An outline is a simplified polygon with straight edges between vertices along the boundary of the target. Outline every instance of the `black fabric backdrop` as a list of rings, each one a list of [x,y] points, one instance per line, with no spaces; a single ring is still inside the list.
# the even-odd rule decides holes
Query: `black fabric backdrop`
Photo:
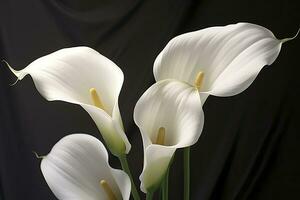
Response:
[[[102,0],[54,0],[48,1],[28,0],[24,1],[14,0],[0,0],[0,56],[17,69],[23,68],[36,58],[65,47],[84,45],[92,47],[118,64],[125,74],[125,81],[121,94],[119,103],[126,131],[133,147],[129,155],[130,162],[136,181],[142,169],[142,142],[139,132],[132,119],[134,105],[143,92],[153,83],[152,66],[156,56],[171,38],[181,33],[218,25],[225,25],[242,21],[256,23],[271,29],[278,38],[293,36],[299,27],[299,3],[295,0],[248,0],[244,1],[236,0],[221,1],[217,0],[172,0],[167,1],[155,0],[108,1]],[[284,45],[282,51],[274,64],[263,69],[253,84],[244,92],[236,96],[228,98],[209,97],[204,106],[205,124],[201,138],[192,149],[192,185],[191,192],[192,199],[207,200],[271,199],[300,199],[300,125],[299,121],[300,85],[298,56],[300,47],[299,38]],[[5,200],[46,200],[55,198],[44,180],[39,167],[40,161],[33,155],[32,150],[45,155],[59,139],[68,134],[79,132],[89,133],[101,139],[94,123],[85,111],[79,107],[61,102],[48,102],[39,95],[29,76],[13,87],[8,86],[16,80],[2,63],[0,75],[0,193]],[[171,169],[170,182],[170,199],[182,199],[182,153],[179,149],[176,154],[175,163]],[[120,166],[115,158],[111,156],[110,161],[114,167]]]

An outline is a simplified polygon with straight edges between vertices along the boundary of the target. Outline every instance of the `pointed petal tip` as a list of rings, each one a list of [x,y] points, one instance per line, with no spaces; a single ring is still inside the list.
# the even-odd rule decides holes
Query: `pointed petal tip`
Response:
[[[283,43],[296,39],[299,34],[300,30],[300,28],[299,26],[297,33],[292,37],[279,40]]]
[[[19,80],[18,77],[15,82],[9,84],[9,86],[13,86],[17,84]]]
[[[47,156],[40,156],[37,152],[33,151],[32,152],[35,156],[37,159],[43,159]]]
[[[19,74],[17,70],[13,69],[6,60],[2,59],[1,61],[6,64],[6,65],[13,74],[18,77]]]
[[[19,80],[23,79],[23,77],[27,74],[21,71],[16,70],[12,67],[10,65],[6,60],[3,59],[1,60],[8,68],[17,78],[18,79],[14,82],[8,85],[12,86],[16,85]]]

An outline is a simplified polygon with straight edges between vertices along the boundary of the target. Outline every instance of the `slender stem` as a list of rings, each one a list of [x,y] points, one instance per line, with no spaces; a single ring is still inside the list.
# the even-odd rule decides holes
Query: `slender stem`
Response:
[[[135,200],[140,200],[139,194],[136,187],[131,173],[129,167],[127,159],[126,154],[124,154],[119,157],[119,158],[122,168],[128,175],[131,181],[131,192],[134,199]]]
[[[168,194],[169,182],[168,178],[169,180],[169,167],[168,169],[165,176],[163,181],[162,184],[161,188],[162,192],[162,200],[168,200]]]
[[[168,200],[169,196],[169,177],[170,169],[173,163],[175,155],[175,152],[171,159],[168,167],[164,178],[161,186],[161,190],[162,200]]]
[[[146,196],[146,200],[152,200],[153,196],[154,193],[152,192],[147,192]]]
[[[189,200],[190,198],[190,147],[185,147],[183,151],[184,151],[184,200]]]

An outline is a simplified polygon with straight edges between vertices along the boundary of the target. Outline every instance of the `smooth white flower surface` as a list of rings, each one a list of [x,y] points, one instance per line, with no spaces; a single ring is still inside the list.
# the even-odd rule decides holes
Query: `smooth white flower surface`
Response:
[[[106,143],[113,154],[117,155],[125,152],[128,153],[131,146],[124,132],[122,121],[118,105],[118,99],[120,91],[122,87],[124,77],[120,68],[110,60],[89,47],[73,47],[59,50],[36,60],[20,71],[15,70],[10,67],[11,71],[21,80],[25,75],[30,74],[38,91],[49,101],[58,100],[80,105],[87,111],[95,122],[101,133]]]
[[[149,192],[159,185],[169,165],[171,159],[176,149],[190,146],[196,143],[201,134],[204,120],[202,108],[199,94],[196,88],[190,87],[190,85],[178,81],[168,80],[164,80],[153,85],[141,96],[136,105],[134,111],[134,119],[140,130],[142,135],[144,152],[144,164],[143,171],[140,177],[141,183],[141,188],[143,192]]]
[[[103,144],[95,137],[85,134],[72,134],[61,139],[58,143],[54,145],[50,153],[42,159],[41,168],[44,178],[52,191],[59,200],[99,200],[103,199],[114,200],[129,200],[131,187],[130,179],[126,173],[120,170],[111,168],[108,163],[108,154]]]
[[[207,28],[201,30],[180,35],[171,40],[157,57],[154,64],[154,74],[156,81],[167,79],[174,79],[185,82],[193,86],[198,72],[203,72],[203,80],[202,85],[199,90],[203,104],[209,94],[217,96],[229,96],[237,94],[246,89],[254,80],[260,71],[265,65],[269,65],[273,63],[279,54],[282,44],[286,40],[278,40],[271,31],[261,26],[248,23],[240,23],[231,25]]]

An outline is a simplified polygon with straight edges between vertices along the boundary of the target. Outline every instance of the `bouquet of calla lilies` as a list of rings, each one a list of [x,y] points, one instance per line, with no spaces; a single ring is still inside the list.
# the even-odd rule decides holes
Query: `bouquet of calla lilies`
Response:
[[[177,148],[184,148],[184,183],[183,187],[184,195],[182,199],[186,200],[190,199],[190,146],[196,143],[201,134],[204,123],[203,105],[209,95],[220,96],[231,96],[242,92],[252,83],[262,68],[273,63],[279,54],[282,44],[295,38],[277,39],[270,30],[258,25],[247,23],[240,23],[231,25],[212,27],[180,35],[172,39],[155,59],[153,70],[156,83],[146,90],[136,104],[134,111],[134,121],[139,128],[143,140],[144,160],[143,170],[140,176],[140,188],[146,195],[147,200],[152,199],[155,192],[160,188],[162,200],[168,199],[168,185],[169,169]],[[48,155],[42,156],[41,170],[46,181],[56,197],[61,200],[128,200],[131,193],[134,200],[139,200],[140,196],[131,174],[127,159],[131,146],[124,129],[118,103],[119,95],[122,87],[124,76],[120,68],[110,60],[89,47],[73,47],[59,50],[36,60],[23,69],[18,71],[7,65],[19,81],[29,74],[32,78],[37,89],[41,95],[49,101],[58,100],[79,105],[89,114],[97,126],[104,140],[105,146],[96,138],[87,134],[72,134],[64,137],[54,146]],[[123,170],[111,168],[108,161],[108,151],[119,158]]]

